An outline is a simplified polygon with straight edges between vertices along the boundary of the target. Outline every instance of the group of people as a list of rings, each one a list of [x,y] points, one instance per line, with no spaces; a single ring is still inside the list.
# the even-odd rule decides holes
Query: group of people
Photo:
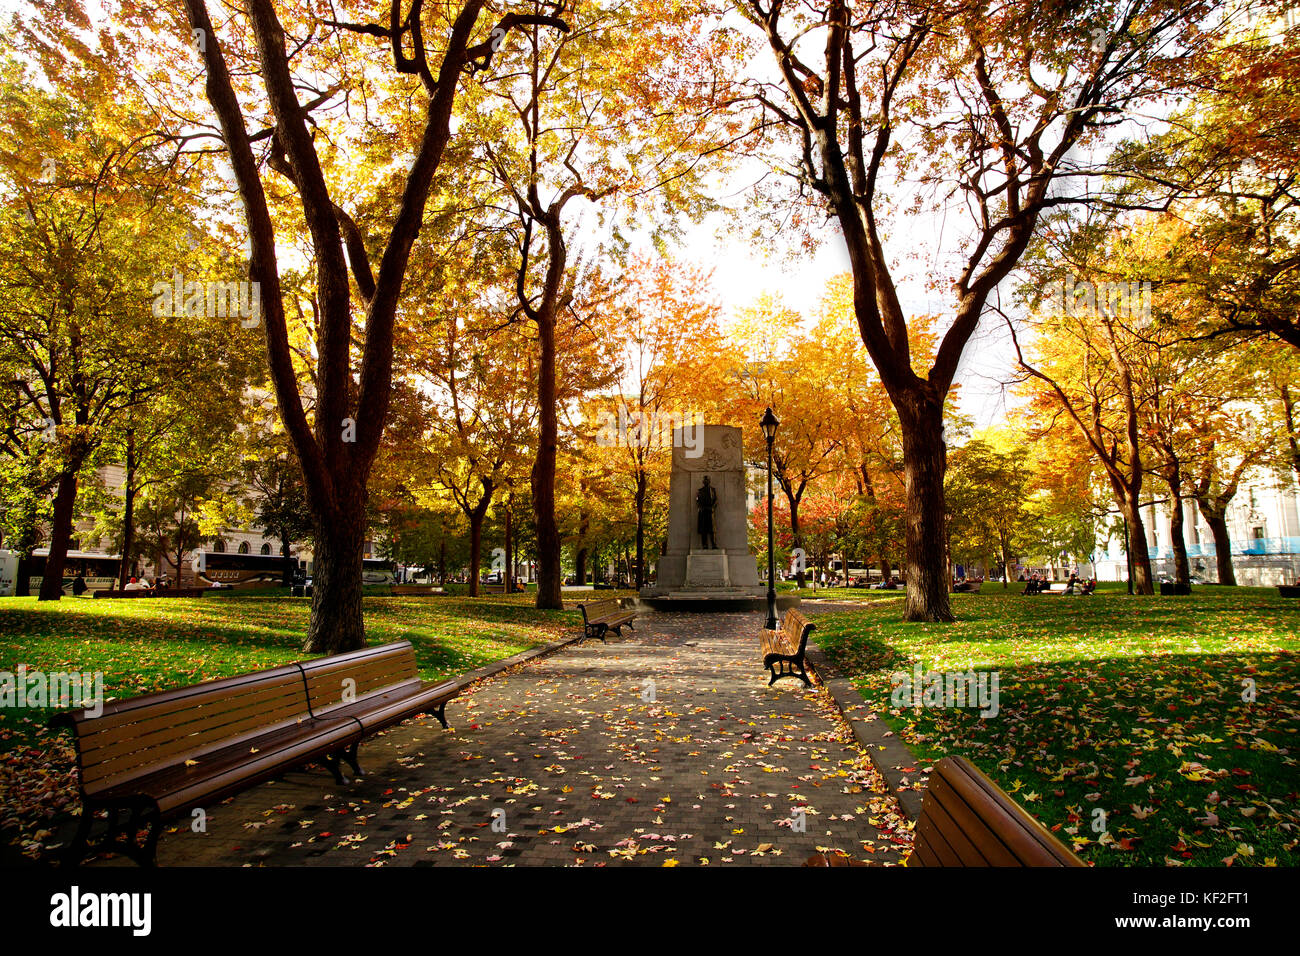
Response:
[[[130,577],[128,583],[123,587],[123,591],[138,591],[143,590],[147,591],[166,590],[169,585],[169,579],[165,573],[160,579],[151,583],[147,577]],[[89,589],[84,573],[79,571],[74,578],[72,584],[72,591],[75,596],[82,596]]]
[[[1095,590],[1097,584],[1095,577],[1087,580],[1080,578],[1076,571],[1071,571],[1063,593],[1069,595],[1091,595]],[[1019,580],[1026,583],[1022,594],[1027,595],[1045,593],[1050,590],[1052,582],[1035,571],[1027,579],[1023,572],[1019,576]]]

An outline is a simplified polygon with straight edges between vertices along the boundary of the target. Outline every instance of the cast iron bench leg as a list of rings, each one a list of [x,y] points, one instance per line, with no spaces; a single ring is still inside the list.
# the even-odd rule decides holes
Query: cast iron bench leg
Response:
[[[137,861],[142,867],[153,868],[157,867],[156,854],[157,843],[161,834],[161,816],[156,810],[149,814],[150,820],[148,832],[145,842],[140,849]],[[136,816],[133,814],[133,822]],[[134,843],[134,833],[132,839]]]
[[[358,762],[358,752],[359,742],[355,742],[342,752],[341,756],[351,767],[356,777],[365,776]]]
[[[336,783],[343,785],[347,782],[341,773],[339,756],[336,752],[324,756],[323,761],[333,775]]]
[[[444,729],[448,729],[448,724],[445,715],[446,702],[444,702],[438,706],[434,713]]]
[[[79,866],[86,853],[89,845],[88,840],[95,812],[92,807],[83,805],[82,811],[72,843],[62,852],[61,865],[65,867]]]

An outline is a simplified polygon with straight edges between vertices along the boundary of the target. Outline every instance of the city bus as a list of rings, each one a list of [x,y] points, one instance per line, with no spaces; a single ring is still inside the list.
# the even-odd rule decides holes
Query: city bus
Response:
[[[190,566],[197,580],[193,586],[243,587],[263,584],[267,585],[282,584],[284,576],[285,560],[283,556],[201,550],[195,552]],[[291,559],[294,571],[301,565],[296,559]]]
[[[388,586],[398,583],[395,564],[392,560],[375,558],[363,558],[362,582],[363,586]],[[306,596],[311,596],[313,589],[314,562],[304,562],[304,568],[306,576],[303,592]]]
[[[73,583],[78,574],[83,575],[87,586],[86,594],[100,590],[112,590],[116,585],[121,564],[121,557],[100,552],[85,552],[77,550],[68,550],[62,576],[64,594],[73,595]],[[34,551],[27,564],[29,594],[38,595],[43,580],[49,552],[46,547]],[[17,555],[6,551],[4,565],[12,565],[13,570],[4,574],[5,581],[0,581],[0,594],[11,595],[16,593]]]
[[[363,586],[380,585],[392,585],[397,583],[394,564],[391,560],[374,558],[365,558],[363,562],[363,569],[362,580]]]

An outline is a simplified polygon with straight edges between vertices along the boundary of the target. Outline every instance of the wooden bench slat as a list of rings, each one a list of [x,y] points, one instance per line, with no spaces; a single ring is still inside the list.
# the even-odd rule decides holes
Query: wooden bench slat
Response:
[[[915,829],[913,853],[908,862],[908,866],[1072,866],[1084,866],[1083,862],[976,767],[961,758],[945,757],[936,764],[932,772]]]
[[[934,820],[933,816],[926,816],[917,821],[914,831],[914,839],[921,846],[927,848],[936,860],[935,865],[952,867],[963,865],[961,852],[953,847],[947,838],[954,832],[944,828]],[[979,854],[972,854],[965,859],[976,859]]]
[[[343,719],[336,721],[314,721],[297,730],[286,729],[279,735],[269,735],[259,738],[258,752],[252,755],[242,744],[219,753],[193,767],[168,767],[152,779],[132,784],[128,791],[157,792],[156,803],[161,814],[199,802],[217,800],[277,774],[294,765],[300,765],[325,748],[343,746],[358,735],[359,730],[355,721]]]
[[[202,701],[188,709],[178,702],[170,702],[159,706],[157,711],[133,710],[127,714],[108,718],[111,725],[100,732],[91,727],[82,737],[82,747],[88,757],[101,750],[111,750],[126,743],[139,744],[157,734],[165,734],[183,724],[191,725],[188,733],[198,732],[205,722],[215,728],[227,722],[240,712],[284,700],[292,700],[297,708],[305,712],[301,695],[302,680],[300,675],[296,681],[269,683],[263,686],[248,686],[204,696]]]
[[[81,710],[67,712],[65,718],[75,724],[90,722],[83,734],[97,734],[125,724],[137,723],[159,715],[178,714],[189,708],[219,702],[239,693],[241,689],[255,685],[270,686],[279,681],[286,683],[301,682],[301,670],[295,663],[265,671],[239,675],[105,703],[101,716],[90,718]]]
[[[460,682],[453,679],[426,686],[418,680],[412,685],[402,685],[351,703],[341,703],[323,712],[322,716],[337,717],[350,717],[356,719],[368,733],[376,732],[420,712],[432,712],[423,709],[445,704],[459,694]]]
[[[943,818],[964,837],[979,859],[967,859],[969,865],[1017,866],[1021,860],[1004,843],[985,816],[995,812],[991,806],[973,806],[953,789],[947,778],[931,776],[930,791],[934,793],[937,812],[932,814],[935,825],[939,826]],[[1013,830],[1017,821],[1009,817],[995,815],[995,822],[1002,824],[1002,830]]]
[[[210,753],[255,737],[267,731],[295,725],[310,718],[300,692],[296,700],[287,698],[267,716],[254,709],[244,709],[234,713],[227,722],[216,725],[206,721],[196,726],[193,722],[179,725],[166,735],[157,734],[136,745],[126,742],[113,748],[103,748],[88,755],[89,763],[83,764],[88,785],[102,786],[107,779],[130,777],[142,767],[154,766],[170,760],[200,759]]]

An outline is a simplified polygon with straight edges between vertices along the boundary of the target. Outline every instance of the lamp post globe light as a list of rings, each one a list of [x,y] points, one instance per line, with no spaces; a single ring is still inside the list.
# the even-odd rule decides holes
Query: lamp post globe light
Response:
[[[768,527],[767,531],[768,571],[767,615],[765,629],[773,630],[777,628],[775,581],[774,572],[773,489],[772,469],[773,465],[773,447],[776,430],[779,423],[769,406],[760,422],[767,445],[767,509]]]

